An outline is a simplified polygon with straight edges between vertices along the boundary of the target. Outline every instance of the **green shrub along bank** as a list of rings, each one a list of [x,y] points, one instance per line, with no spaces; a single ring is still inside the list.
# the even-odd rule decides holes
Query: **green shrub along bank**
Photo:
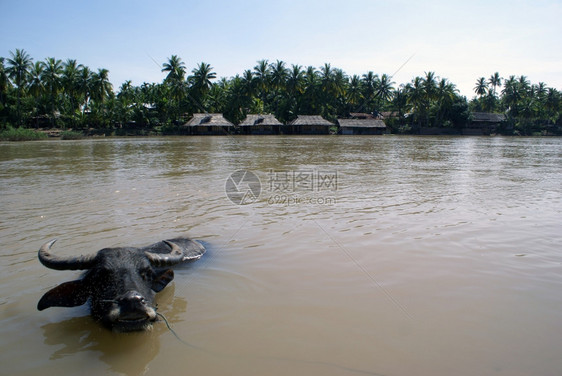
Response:
[[[0,132],[0,141],[26,141],[46,139],[48,137],[46,133],[20,127],[18,128],[8,127]]]

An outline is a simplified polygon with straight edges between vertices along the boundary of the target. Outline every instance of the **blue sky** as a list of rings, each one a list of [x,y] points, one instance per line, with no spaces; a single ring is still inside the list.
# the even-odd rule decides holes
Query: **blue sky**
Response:
[[[116,90],[124,80],[131,79],[134,85],[162,80],[161,64],[173,54],[180,56],[190,72],[200,61],[210,63],[218,77],[231,77],[255,66],[259,59],[282,60],[289,64],[320,67],[326,62],[350,74],[362,74],[371,70],[378,74],[394,74],[409,57],[413,57],[393,78],[397,85],[430,71],[455,83],[462,94],[470,98],[474,96],[473,88],[478,77],[488,77],[497,70],[502,77],[525,74],[533,83],[543,82],[562,91],[562,0],[439,0],[415,1],[349,0],[345,1],[317,0],[184,1],[106,0],[87,1],[79,0],[0,0],[0,56],[6,57],[17,48],[25,49],[36,61],[54,57],[64,60],[73,58],[92,69],[107,68]]]

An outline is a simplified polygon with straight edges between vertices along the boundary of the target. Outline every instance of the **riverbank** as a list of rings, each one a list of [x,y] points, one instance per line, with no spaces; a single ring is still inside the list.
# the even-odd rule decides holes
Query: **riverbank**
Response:
[[[0,132],[0,141],[28,141],[43,140],[51,138],[54,139],[58,139],[73,140],[88,137],[84,132],[80,131],[57,129],[38,129],[36,130],[32,129],[7,127],[8,128]]]
[[[112,133],[107,135],[103,134],[91,134],[87,135],[81,132],[73,131],[51,130],[47,131],[33,130],[30,132],[21,132],[17,127],[15,131],[6,131],[0,132],[0,141],[8,141],[12,142],[25,141],[56,140],[79,140],[84,139],[107,138],[136,137],[140,138],[149,137],[172,136],[185,137],[193,137],[193,136],[177,134],[165,134],[152,132],[148,134],[136,134],[126,133],[118,134]],[[426,133],[422,134],[410,134],[401,136],[420,136],[425,137],[429,136],[458,137],[466,137],[483,136],[492,137],[496,136],[519,137],[560,137],[560,135],[550,134],[538,134],[530,136],[524,136],[516,134],[512,135],[493,134],[487,135],[466,134],[456,133],[441,133],[431,134]],[[365,137],[369,138],[369,136],[361,135],[343,137],[353,137],[360,138]],[[224,136],[240,136],[237,134],[224,134]],[[341,136],[343,135],[331,134],[323,136]],[[389,134],[387,135],[400,136],[399,134]],[[251,137],[265,137],[263,136],[250,136]],[[380,137],[385,135],[374,136]],[[249,135],[239,135],[241,136],[247,136]],[[268,135],[271,137],[276,135]]]
[[[27,141],[46,140],[50,139],[55,140],[75,140],[87,138],[122,137],[146,137],[169,136],[181,136],[190,137],[190,135],[181,132],[181,129],[164,129],[158,130],[150,129],[127,129],[123,128],[115,129],[82,131],[78,130],[66,130],[58,128],[48,129],[38,129],[14,128],[10,127],[0,132],[0,141]],[[440,128],[424,128],[417,134],[406,134],[409,136],[523,136],[519,134],[510,134],[510,135],[495,133],[487,134],[456,131],[454,129]],[[556,137],[561,135],[548,132],[542,132],[525,137]],[[223,136],[234,136],[240,134],[235,132],[233,133],[224,133]],[[342,136],[341,134],[335,133],[331,133],[327,136]],[[368,135],[355,135],[355,137],[364,137]],[[390,135],[394,133],[386,133]]]

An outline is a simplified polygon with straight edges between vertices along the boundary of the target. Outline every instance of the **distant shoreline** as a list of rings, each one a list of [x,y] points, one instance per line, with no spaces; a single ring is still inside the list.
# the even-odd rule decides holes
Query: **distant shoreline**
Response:
[[[7,142],[48,141],[57,141],[107,139],[147,138],[174,137],[178,138],[183,137],[187,138],[192,137],[296,137],[349,137],[358,138],[365,137],[369,138],[373,137],[396,136],[430,137],[434,136],[445,137],[544,137],[560,137],[560,135],[550,134],[524,135],[495,133],[489,134],[464,134],[460,132],[450,133],[439,133],[409,134],[387,133],[379,135],[345,135],[333,133],[323,135],[315,134],[285,134],[263,135],[241,134],[237,133],[218,135],[197,135],[175,134],[165,134],[153,132],[142,134],[127,133],[115,134],[113,132],[109,134],[85,134],[81,132],[71,131],[65,134],[66,130],[61,129],[33,130],[43,136],[36,137],[26,137],[24,136],[13,139],[5,138],[0,136],[0,141]]]

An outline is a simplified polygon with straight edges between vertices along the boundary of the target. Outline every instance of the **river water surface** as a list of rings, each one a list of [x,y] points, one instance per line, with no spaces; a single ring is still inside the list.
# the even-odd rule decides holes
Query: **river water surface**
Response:
[[[510,375],[562,375],[562,142],[561,138],[439,137],[256,136],[107,139],[0,144],[0,375],[85,374],[134,375]],[[43,242],[59,238],[52,251],[64,255],[92,252],[109,246],[144,245],[182,234],[204,241],[210,251],[198,262],[177,268],[175,280],[157,296],[158,306],[177,336],[160,320],[149,333],[112,333],[90,319],[87,306],[36,311],[37,300],[52,286],[78,277],[78,272],[49,270],[38,263],[37,251]]]

